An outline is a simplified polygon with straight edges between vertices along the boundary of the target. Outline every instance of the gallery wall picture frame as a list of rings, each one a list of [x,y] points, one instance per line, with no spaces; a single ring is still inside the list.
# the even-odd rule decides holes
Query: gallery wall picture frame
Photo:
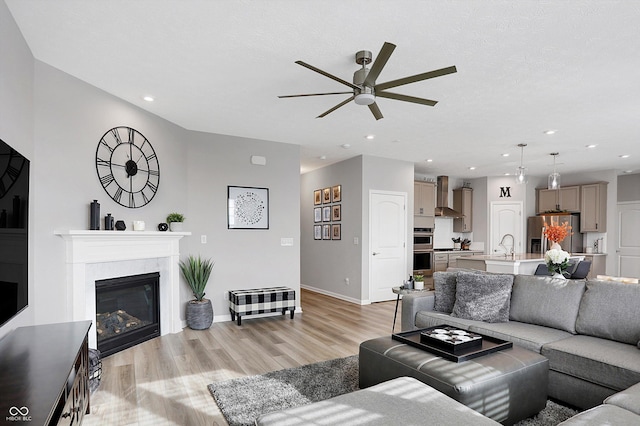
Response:
[[[332,224],[331,233],[331,239],[334,240],[341,240],[341,225],[339,224]]]
[[[341,185],[336,185],[331,188],[331,194],[332,192],[331,198],[332,196],[332,202],[341,202]]]
[[[337,205],[332,205],[332,209],[331,220],[334,221],[341,221],[341,204],[335,204]]]
[[[314,240],[321,240],[322,238],[322,225],[314,225]]]
[[[314,191],[314,205],[318,205],[322,204],[322,190],[320,189],[318,189]]]
[[[322,221],[325,222],[330,222],[331,220],[331,206],[324,206],[322,209]]]
[[[331,203],[331,188],[324,188],[322,194],[322,200],[323,204],[327,204]]]
[[[269,229],[269,189],[265,188],[236,186],[228,186],[228,200],[227,204],[228,222],[228,229]]]
[[[314,223],[321,222],[322,220],[322,209],[321,207],[317,207],[315,208],[314,209]]]
[[[331,238],[331,225],[329,224],[326,224],[322,225],[322,239],[325,240],[330,240]]]

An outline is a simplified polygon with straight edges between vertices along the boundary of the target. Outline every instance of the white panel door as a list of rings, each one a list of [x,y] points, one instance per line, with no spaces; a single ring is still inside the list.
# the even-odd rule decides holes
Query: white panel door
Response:
[[[618,268],[617,275],[624,277],[640,277],[640,203],[631,203],[629,204],[618,204],[618,247],[616,251]]]
[[[395,299],[396,295],[392,291],[392,287],[402,285],[403,280],[408,278],[407,273],[406,225],[406,194],[371,191],[370,196],[370,251],[369,255],[370,275],[370,302],[377,302]]]
[[[495,254],[510,254],[512,249],[514,253],[522,253],[526,251],[525,245],[523,240],[524,230],[524,223],[522,215],[522,211],[523,207],[521,202],[491,202],[491,218],[490,253]]]

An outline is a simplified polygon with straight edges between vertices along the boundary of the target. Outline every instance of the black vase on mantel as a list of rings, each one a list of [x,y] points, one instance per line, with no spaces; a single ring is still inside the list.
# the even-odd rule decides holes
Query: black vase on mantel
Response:
[[[93,200],[90,205],[90,230],[99,230],[100,228],[100,205],[97,200]]]

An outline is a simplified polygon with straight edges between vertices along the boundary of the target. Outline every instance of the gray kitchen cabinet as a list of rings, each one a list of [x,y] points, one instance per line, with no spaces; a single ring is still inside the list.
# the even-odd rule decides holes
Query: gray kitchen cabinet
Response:
[[[541,189],[537,189],[537,214],[553,211],[581,212],[581,186],[567,186],[557,190]]]
[[[453,209],[463,214],[463,217],[454,219],[453,226],[453,231],[463,233],[472,232],[472,197],[473,193],[471,188],[459,188],[453,190]]]
[[[446,253],[435,253],[434,256],[434,270],[435,272],[442,271],[446,271],[446,270],[448,266],[448,256],[450,256]]]
[[[435,216],[435,183],[429,182],[414,181],[414,216],[428,216],[432,217]]]
[[[600,183],[589,184],[581,186],[581,204],[580,227],[580,232],[606,232],[607,193],[607,182],[598,182]]]

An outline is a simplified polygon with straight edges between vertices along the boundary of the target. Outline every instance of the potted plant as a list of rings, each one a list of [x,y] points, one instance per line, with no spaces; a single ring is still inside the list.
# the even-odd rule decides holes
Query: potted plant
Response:
[[[171,231],[175,232],[179,232],[183,230],[183,223],[185,219],[184,215],[183,215],[179,213],[171,213],[167,216],[166,220],[169,225]]]
[[[425,289],[424,288],[424,276],[421,274],[415,274],[413,278],[414,278],[414,289],[419,290]]]
[[[206,329],[210,327],[213,321],[213,310],[211,300],[204,298],[205,294],[205,288],[209,279],[214,263],[209,259],[202,259],[200,256],[196,257],[190,255],[186,261],[180,261],[179,265],[183,276],[192,290],[195,299],[191,300],[187,303],[187,310],[186,314],[187,326],[192,329],[199,330]]]

